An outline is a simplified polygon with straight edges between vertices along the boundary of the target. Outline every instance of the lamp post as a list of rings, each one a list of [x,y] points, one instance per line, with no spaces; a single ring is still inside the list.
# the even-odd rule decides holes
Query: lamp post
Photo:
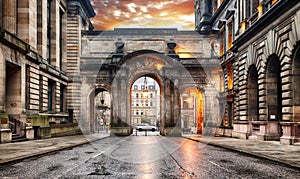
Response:
[[[148,98],[148,91],[147,82],[147,78],[145,75],[144,80],[144,90],[142,91],[143,95],[144,98]]]

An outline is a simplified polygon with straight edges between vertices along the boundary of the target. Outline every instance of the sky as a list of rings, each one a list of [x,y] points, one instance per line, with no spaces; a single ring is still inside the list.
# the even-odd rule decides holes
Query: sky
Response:
[[[96,30],[112,30],[115,28],[176,28],[179,30],[194,30],[194,0],[90,0],[93,6],[97,15],[91,20]]]

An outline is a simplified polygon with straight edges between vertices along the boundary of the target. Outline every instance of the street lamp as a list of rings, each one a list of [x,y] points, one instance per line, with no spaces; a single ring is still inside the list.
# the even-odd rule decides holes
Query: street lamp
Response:
[[[142,92],[144,97],[147,98],[148,98],[148,94],[147,83],[147,78],[145,75],[144,80],[144,87],[145,87],[143,91]]]

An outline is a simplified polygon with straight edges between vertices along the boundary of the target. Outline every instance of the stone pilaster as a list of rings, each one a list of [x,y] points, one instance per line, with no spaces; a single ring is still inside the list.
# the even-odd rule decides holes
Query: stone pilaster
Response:
[[[6,62],[4,56],[2,52],[2,50],[0,47],[0,110],[4,111],[5,109],[5,101],[6,91],[5,93],[6,87]]]
[[[17,18],[18,16],[18,22],[17,26],[18,30],[17,34],[19,38],[30,45],[33,49],[37,49],[37,1],[31,0],[21,0],[23,1],[18,1],[18,13]]]
[[[13,34],[16,34],[17,32],[17,26],[16,22],[17,12],[17,0],[3,0],[4,1],[2,1],[4,9],[3,7],[3,11],[2,13],[3,17],[3,28]]]

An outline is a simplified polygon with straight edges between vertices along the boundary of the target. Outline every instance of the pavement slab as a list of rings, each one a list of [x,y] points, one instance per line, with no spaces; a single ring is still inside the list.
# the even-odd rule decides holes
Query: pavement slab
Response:
[[[300,168],[300,146],[292,145],[284,145],[277,141],[267,141],[247,140],[234,138],[224,137],[216,137],[196,135],[183,136],[192,140],[216,146],[252,155],[253,156],[267,159],[288,165],[292,167]]]

